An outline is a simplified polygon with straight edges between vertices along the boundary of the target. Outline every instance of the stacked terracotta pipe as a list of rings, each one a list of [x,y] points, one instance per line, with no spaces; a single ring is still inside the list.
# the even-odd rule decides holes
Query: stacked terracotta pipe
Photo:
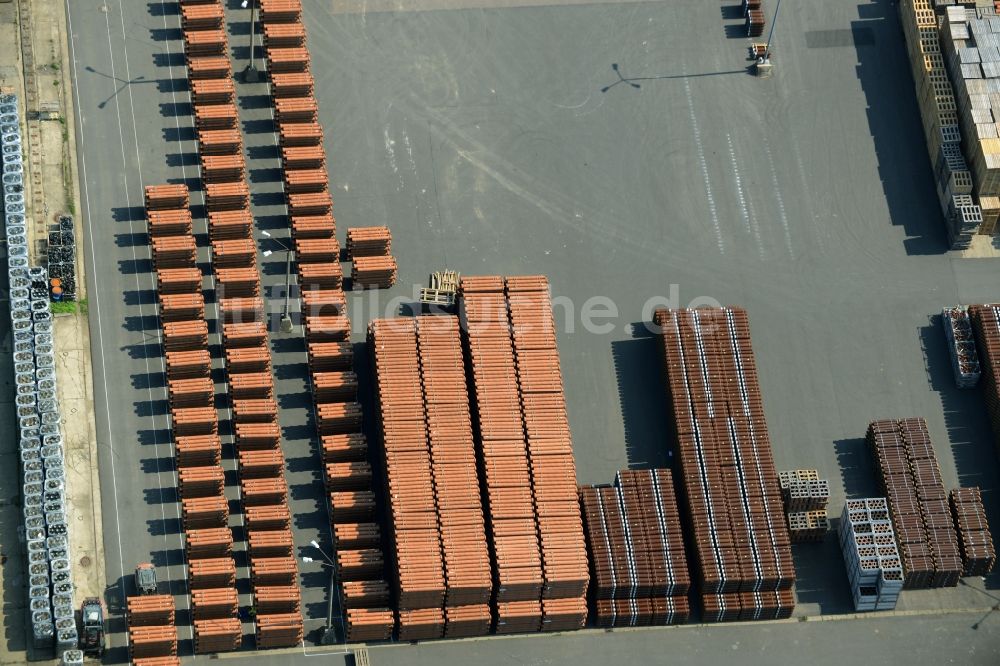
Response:
[[[457,317],[429,317],[373,321],[369,328],[369,340],[376,372],[385,457],[387,490],[394,541],[396,599],[398,607],[400,641],[488,634],[491,622],[489,603],[491,591],[490,561],[486,543],[460,337]]]
[[[881,488],[886,496],[902,562],[904,589],[920,589],[957,586],[963,568],[956,534],[946,493],[925,420],[921,418],[873,421],[869,424],[866,437],[878,470]]]
[[[211,123],[198,123],[198,134],[216,286],[241,489],[242,506],[248,543],[258,648],[297,646],[303,635],[296,561],[294,557],[283,460],[271,369],[271,360],[249,200],[241,136],[233,100],[231,67],[218,60],[198,62],[188,59],[196,118],[212,119]],[[224,630],[215,617],[205,617],[201,627],[205,637],[199,644],[213,646],[226,642]],[[228,112],[231,106],[231,120],[219,122],[223,108]],[[276,561],[281,563],[283,574],[276,577],[273,572]],[[200,112],[211,106],[219,107],[220,113]]]
[[[580,492],[591,564],[591,596],[597,626],[604,627],[680,624],[686,622],[689,615],[687,595],[690,583],[678,510],[670,469],[636,471],[619,471],[614,486],[580,486]]]
[[[788,617],[794,606],[792,587],[795,577],[778,476],[775,471],[745,311],[737,307],[657,310],[654,315],[662,346],[664,376],[676,434],[681,502],[694,540],[693,569],[702,599],[705,621],[749,620]]]
[[[396,259],[391,255],[391,233],[387,226],[355,227],[347,229],[347,257],[352,263],[352,285],[353,289],[376,288],[388,288],[395,284],[397,277]]]
[[[547,279],[540,277],[464,277],[459,291],[467,358],[471,371],[480,460],[483,470],[494,572],[495,630],[500,633],[581,628],[587,617],[586,593],[589,577],[580,506],[577,498],[576,477]]]
[[[282,157],[282,171],[300,289],[319,439],[321,444],[341,596],[348,641],[387,640],[393,632],[393,616],[386,600],[380,535],[375,519],[375,504],[364,436],[361,432],[362,414],[357,398],[357,384],[340,260],[323,145],[323,131],[318,121],[300,0],[259,0],[260,18],[270,74],[270,88]]]
[[[996,561],[996,554],[984,508],[979,487],[952,489],[950,496],[950,504],[961,547],[962,559],[964,568],[963,575],[970,576],[986,576],[992,571]]]
[[[177,630],[175,622],[175,611],[174,600],[171,595],[129,596],[126,601],[126,619],[130,656],[135,664],[152,664],[155,659],[177,660]]]
[[[189,202],[186,186],[168,185],[146,187],[146,206],[154,252],[153,259],[156,270],[172,427],[175,440],[175,453],[191,590],[203,589],[208,582],[223,587],[235,584],[235,566],[232,559],[232,534],[228,528],[229,512],[225,493],[214,385],[211,375],[211,358],[208,352],[208,328],[205,315],[201,275],[191,233]],[[241,631],[238,619],[227,643],[212,642],[212,651],[239,648]],[[187,217],[187,224],[156,227],[151,220]],[[192,249],[166,258],[162,249],[169,242]],[[214,561],[213,577],[205,577],[201,564],[207,556]]]

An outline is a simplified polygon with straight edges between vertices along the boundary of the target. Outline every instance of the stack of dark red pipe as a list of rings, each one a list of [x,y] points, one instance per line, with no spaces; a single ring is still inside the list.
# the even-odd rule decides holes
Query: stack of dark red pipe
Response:
[[[129,596],[126,601],[126,622],[130,655],[134,664],[143,665],[179,663],[177,659],[177,629],[175,623],[175,609],[174,600],[171,595]]]
[[[685,623],[689,617],[688,592],[690,583],[677,504],[670,469],[636,471],[619,471],[614,486],[580,486],[580,492],[591,567],[590,595],[596,624],[601,627],[642,626]]]
[[[950,504],[955,525],[957,529],[963,565],[963,576],[986,576],[992,571],[996,561],[996,555],[981,497],[980,489],[976,487],[953,489],[950,495]]]
[[[995,449],[1000,456],[1000,304],[970,305],[968,311],[972,324],[981,365],[981,374],[980,384],[993,430]]]
[[[887,498],[904,571],[904,589],[922,589],[934,587],[949,587],[957,585],[962,569],[962,562],[947,496],[924,418],[908,418],[899,420],[879,420],[868,424],[867,439],[880,473],[880,483]]]
[[[757,37],[762,35],[765,23],[765,19],[762,0],[743,0],[742,7],[745,20],[746,34],[747,37]]]
[[[746,312],[738,307],[657,310],[654,315],[663,348],[663,367],[676,435],[682,508],[694,539],[694,569],[701,592],[705,622],[789,617],[794,606],[792,587],[795,577],[778,478],[775,469],[764,415]]]
[[[388,502],[392,514],[400,640],[483,635],[490,630],[491,573],[486,541],[457,317],[425,317],[373,321],[368,331],[378,381],[381,421],[384,441]]]
[[[283,159],[282,170],[300,288],[318,433],[321,444],[341,599],[348,641],[389,640],[395,621],[386,599],[381,540],[374,514],[375,504],[365,438],[361,433],[362,413],[357,398],[357,386],[341,267],[323,146],[323,130],[318,122],[300,0],[259,0],[260,18],[269,65],[272,100]]]
[[[496,633],[581,628],[587,619],[586,593],[589,576],[581,515],[576,493],[576,476],[546,278],[535,276],[514,278],[484,277],[462,279],[460,303],[467,357],[472,378],[479,453],[487,504],[489,540],[494,567],[494,612]]]

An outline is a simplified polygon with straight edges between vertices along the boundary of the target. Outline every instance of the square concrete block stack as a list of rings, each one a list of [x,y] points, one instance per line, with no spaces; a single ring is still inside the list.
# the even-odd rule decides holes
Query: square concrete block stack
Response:
[[[956,586],[962,572],[962,562],[947,496],[925,421],[921,417],[897,420],[879,420],[868,425],[867,439],[880,474],[880,483],[886,495],[904,569],[904,587],[908,589]]]
[[[386,640],[391,637],[395,620],[383,596],[370,591],[385,588],[381,539],[375,520],[375,504],[365,439],[361,432],[362,414],[357,398],[357,386],[342,275],[323,144],[323,130],[318,122],[300,1],[296,0],[259,0],[259,15],[269,64],[271,96],[283,159],[282,172],[302,301],[310,370],[310,385],[315,404],[318,435],[321,443],[330,516],[335,534],[355,534],[358,538],[335,538],[334,549],[348,641]],[[255,428],[244,433],[258,442],[267,435]]]
[[[129,596],[126,601],[126,623],[130,656],[134,663],[138,663],[142,660],[158,658],[177,658],[177,630],[175,622],[174,598],[170,595]]]
[[[694,539],[694,576],[704,607],[703,620],[712,621],[788,618],[795,604],[791,590],[795,577],[778,476],[775,471],[762,402],[746,312],[738,307],[656,310],[654,318],[662,345],[662,362],[677,444],[681,506]]]
[[[779,480],[786,511],[791,542],[813,542],[822,540],[829,528],[829,522],[826,511],[829,495],[829,482],[819,478],[818,470],[792,470],[778,472]]]
[[[948,7],[928,0],[904,0],[900,4],[900,13],[931,165],[935,175],[937,193],[951,246],[956,249],[968,247],[974,233],[993,234],[1000,211],[1000,200],[992,190],[990,172],[996,169],[997,147],[989,142],[990,135],[995,142],[996,130],[984,74],[976,48],[965,48],[972,35],[967,24],[965,7],[957,6]],[[965,55],[958,56],[955,49],[960,49]],[[981,143],[980,135],[988,140]]]
[[[670,470],[619,471],[614,486],[580,486],[580,493],[591,566],[590,598],[597,626],[607,627],[683,624],[689,617],[688,592],[690,584],[677,504]]]
[[[963,566],[963,576],[986,576],[992,571],[996,561],[996,554],[982,502],[981,494],[978,487],[952,489],[950,496],[950,504],[960,543]]]
[[[886,498],[870,498],[866,499],[848,500],[843,510],[839,527],[840,543],[847,570],[856,611],[894,610],[903,586],[903,571],[894,535]]]
[[[942,308],[942,323],[947,341],[955,381],[958,388],[973,388],[977,385],[981,375],[980,363],[972,327],[967,308],[963,306]]]

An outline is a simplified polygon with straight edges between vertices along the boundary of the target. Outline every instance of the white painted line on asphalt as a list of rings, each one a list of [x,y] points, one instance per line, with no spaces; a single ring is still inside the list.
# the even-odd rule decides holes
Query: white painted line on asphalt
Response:
[[[97,323],[97,338],[101,364],[101,380],[104,390],[105,411],[107,419],[109,456],[111,467],[119,567],[123,577],[124,573],[120,523],[118,507],[118,493],[115,460],[114,442],[111,430],[111,421],[103,337],[103,319],[100,313],[99,289],[94,289],[92,296]],[[92,266],[96,267],[96,257],[94,249],[92,219],[86,168],[86,151],[81,141],[78,148],[82,175],[81,182],[87,213],[87,227]],[[73,71],[73,85],[76,92],[75,97],[77,112],[76,116],[82,133],[83,119],[78,84],[77,63],[73,38],[72,13],[69,8],[69,0],[66,0],[67,23]],[[122,603],[125,603],[124,589],[121,589]],[[98,279],[95,273],[93,279],[96,285]],[[128,638],[126,633],[125,639],[127,647]]]
[[[786,212],[783,198],[781,193],[774,161],[770,147],[765,135],[763,141],[766,155],[768,160],[770,173],[775,194],[777,199],[779,210],[779,214],[783,227],[786,247],[791,258],[795,259],[790,232],[790,228]]]
[[[129,193],[129,171],[125,150],[124,130],[122,124],[118,94],[116,89],[114,96],[123,167],[122,175],[124,182],[123,190],[127,207],[130,212],[128,224],[130,237],[133,242],[131,248],[133,268],[139,264],[134,242],[135,228],[131,213],[131,197]],[[156,414],[151,408],[154,453],[156,457],[157,477],[157,485],[161,498],[164,490],[160,478],[160,458],[158,434],[159,430]],[[111,33],[109,12],[104,12],[105,18],[112,86],[117,79],[114,57],[114,50]],[[143,340],[143,347],[147,344],[145,340],[148,334],[145,325],[145,308],[139,295],[141,288],[138,270],[135,274],[135,287],[138,300],[140,329]],[[136,123],[131,92],[131,74],[126,70],[126,86],[129,90],[130,98],[130,113],[134,128]],[[136,170],[139,180],[140,187],[142,187],[142,171],[137,144],[136,147]],[[122,16],[122,27],[123,52],[127,53],[126,35]],[[154,403],[152,389],[147,386],[147,402],[151,407]],[[147,376],[151,374],[148,356],[144,354],[144,364]],[[162,526],[166,526],[165,511],[161,500],[160,509]],[[159,330],[153,334],[159,345]],[[164,545],[169,544],[165,533],[163,537]],[[121,596],[125,596],[124,583]],[[125,576],[124,568],[121,575]]]
[[[720,254],[725,254],[725,246],[713,192],[699,126],[697,121],[689,79],[685,76],[684,84],[690,119],[698,153],[699,163],[706,190],[706,197],[717,243]]]
[[[741,209],[741,216],[748,232],[754,236],[758,251],[759,256],[762,261],[765,259],[765,252],[761,237],[760,230],[756,220],[752,213],[745,193],[732,139],[731,134],[727,133],[726,138],[735,181],[736,190]]]

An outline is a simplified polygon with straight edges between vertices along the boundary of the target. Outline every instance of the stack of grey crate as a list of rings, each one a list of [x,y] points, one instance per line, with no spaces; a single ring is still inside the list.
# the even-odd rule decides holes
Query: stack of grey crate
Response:
[[[975,340],[966,306],[944,307],[942,313],[942,323],[948,344],[956,386],[964,389],[973,388],[977,385],[981,375],[981,367]]]
[[[840,542],[851,586],[855,609],[859,611],[891,610],[895,608],[903,583],[903,572],[886,498],[868,498],[847,501],[840,520]]]
[[[2,95],[0,99],[0,149],[3,157],[4,221],[8,251],[8,265],[15,379],[15,403],[19,424],[19,442],[22,479],[24,527],[28,564],[28,587],[30,619],[35,646],[41,648],[55,646],[60,651],[79,647],[74,607],[65,489],[65,471],[59,407],[57,399],[52,317],[49,305],[48,275],[45,268],[29,266],[23,182],[23,163],[17,99],[14,95]]]

